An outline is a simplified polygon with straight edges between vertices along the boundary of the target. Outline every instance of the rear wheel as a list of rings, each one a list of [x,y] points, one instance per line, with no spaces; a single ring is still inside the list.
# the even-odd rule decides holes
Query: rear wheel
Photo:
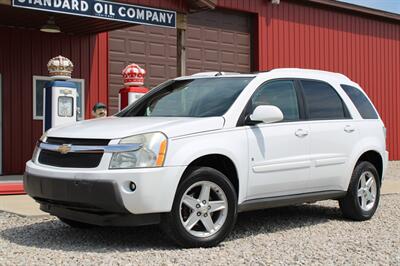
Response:
[[[165,215],[162,222],[162,227],[169,237],[178,244],[184,247],[209,247],[217,245],[226,238],[233,228],[236,220],[237,212],[237,198],[235,190],[228,178],[220,172],[212,168],[204,167],[192,168],[189,172],[183,179],[177,190],[171,212]]]
[[[95,225],[85,223],[72,220],[64,218],[58,217],[59,220],[71,227],[76,228],[82,228],[80,229],[91,228],[95,226]]]
[[[375,167],[369,162],[364,161],[357,164],[353,172],[349,187],[346,196],[338,201],[343,214],[347,218],[360,221],[370,219],[374,214],[378,206],[380,195],[380,182],[379,175]]]

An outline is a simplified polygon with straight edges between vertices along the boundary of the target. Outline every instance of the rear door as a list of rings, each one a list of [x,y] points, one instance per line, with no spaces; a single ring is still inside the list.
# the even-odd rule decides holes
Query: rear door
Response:
[[[358,135],[358,130],[347,109],[340,96],[332,86],[325,82],[312,80],[301,80],[300,82],[304,98],[306,112],[309,122],[310,132],[309,136],[310,140],[310,157],[312,164],[310,178],[310,186],[313,191],[342,190],[341,181],[345,176],[346,169],[352,149]]]

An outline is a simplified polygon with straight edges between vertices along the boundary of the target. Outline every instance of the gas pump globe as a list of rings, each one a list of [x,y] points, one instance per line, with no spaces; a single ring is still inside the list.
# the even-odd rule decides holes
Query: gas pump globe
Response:
[[[124,88],[120,89],[119,94],[119,110],[123,109],[127,106],[131,104],[148,92],[150,90],[143,86],[144,84],[144,79],[146,72],[145,70],[136,64],[132,63],[127,66],[123,69],[122,74],[124,82]]]
[[[77,89],[75,83],[67,80],[71,78],[71,74],[73,70],[73,63],[67,58],[60,55],[51,59],[50,59],[47,65],[50,78],[51,76],[52,81],[47,82],[44,91],[44,113],[44,122],[43,124],[44,132],[51,128],[63,124],[77,121]]]

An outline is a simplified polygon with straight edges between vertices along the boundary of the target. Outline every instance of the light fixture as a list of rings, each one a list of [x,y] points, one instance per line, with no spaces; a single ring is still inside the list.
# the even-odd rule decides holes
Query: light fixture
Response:
[[[48,19],[47,24],[46,24],[41,27],[40,31],[48,33],[60,33],[61,31],[59,26],[57,24],[56,26],[55,20],[53,16],[52,16]]]
[[[272,5],[279,5],[280,4],[280,0],[271,0]]]

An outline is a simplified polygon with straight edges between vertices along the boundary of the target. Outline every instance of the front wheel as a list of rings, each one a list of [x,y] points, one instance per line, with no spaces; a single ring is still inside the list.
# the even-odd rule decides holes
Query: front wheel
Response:
[[[184,247],[210,247],[215,246],[225,239],[232,230],[236,221],[237,211],[237,197],[235,189],[227,177],[220,172],[212,168],[206,167],[197,167],[189,170],[178,187],[171,212],[163,216],[162,227],[168,236],[178,244]]]
[[[364,161],[357,164],[353,172],[348,190],[346,196],[338,201],[342,212],[345,217],[351,219],[361,221],[370,219],[374,214],[378,205],[380,197],[380,181],[378,172],[374,166],[368,162]]]

